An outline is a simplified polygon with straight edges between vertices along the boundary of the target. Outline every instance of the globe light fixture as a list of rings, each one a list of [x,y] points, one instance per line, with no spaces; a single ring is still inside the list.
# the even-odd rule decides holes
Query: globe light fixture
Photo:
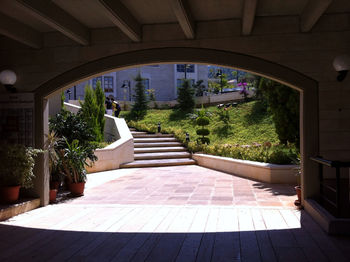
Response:
[[[1,72],[0,73],[0,83],[5,86],[5,87],[8,92],[12,92],[12,93],[16,92],[16,88],[14,88],[14,84],[16,83],[17,77],[15,73],[13,71],[9,70],[5,70]]]
[[[350,69],[350,56],[345,54],[344,55],[340,55],[336,57],[335,58],[333,61],[333,65],[334,69],[338,72],[337,80],[340,82],[344,80],[347,74]]]

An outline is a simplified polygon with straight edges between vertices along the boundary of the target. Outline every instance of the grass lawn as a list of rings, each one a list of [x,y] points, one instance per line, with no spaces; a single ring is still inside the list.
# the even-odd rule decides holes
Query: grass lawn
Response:
[[[206,108],[210,119],[210,125],[206,127],[211,131],[209,137],[212,145],[219,144],[238,144],[243,145],[255,143],[263,143],[265,142],[278,143],[278,137],[276,133],[274,124],[271,115],[265,110],[263,110],[258,101],[254,101],[246,103],[238,104],[237,107],[232,107],[228,110],[230,118],[229,124],[227,125],[221,120],[218,113],[219,111],[216,106],[213,106]],[[200,127],[195,125],[195,121],[188,115],[180,114],[174,114],[172,109],[154,110],[149,110],[145,118],[137,122],[139,126],[143,126],[148,130],[152,129],[156,130],[158,122],[161,122],[162,130],[167,131],[178,130],[184,133],[189,132],[191,140],[195,140],[198,137],[195,130]],[[122,112],[120,117],[127,117],[128,112]]]
[[[199,136],[196,133],[196,129],[201,128],[195,124],[195,114],[185,114],[169,109],[149,110],[146,116],[143,120],[135,121],[128,121],[129,126],[133,127],[143,131],[156,132],[158,122],[161,122],[162,132],[174,134],[176,138],[186,145],[189,150],[193,152],[203,152],[209,154],[223,156],[240,159],[279,164],[292,164],[294,160],[298,158],[298,149],[293,145],[279,145],[279,141],[272,118],[268,111],[262,105],[258,100],[239,104],[235,107],[229,107],[227,111],[223,109],[219,109],[215,106],[206,108],[207,114],[210,120],[210,124],[206,126],[210,131],[210,144],[208,145],[195,142]],[[187,131],[190,136],[190,143],[185,142],[185,134]],[[226,125],[223,116],[228,111],[229,119]],[[122,112],[120,116],[128,119],[128,112]]]

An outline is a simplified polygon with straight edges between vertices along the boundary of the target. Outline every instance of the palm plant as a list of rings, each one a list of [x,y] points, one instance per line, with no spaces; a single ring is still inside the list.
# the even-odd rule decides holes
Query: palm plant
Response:
[[[62,171],[67,178],[69,183],[78,183],[86,181],[86,166],[90,166],[93,162],[89,164],[87,161],[89,153],[84,146],[79,145],[79,140],[73,140],[70,144],[65,138],[66,148],[60,149],[59,153],[61,164]]]

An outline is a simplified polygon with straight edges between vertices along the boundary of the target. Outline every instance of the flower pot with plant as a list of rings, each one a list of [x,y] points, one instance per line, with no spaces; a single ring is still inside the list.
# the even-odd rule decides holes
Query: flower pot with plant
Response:
[[[0,174],[0,199],[5,203],[13,203],[17,201],[19,197],[19,191],[20,187],[27,188],[31,188],[33,185],[33,180],[35,176],[33,172],[35,161],[34,159],[38,154],[44,152],[39,149],[35,149],[18,144],[2,144],[0,147],[0,159],[1,163]]]
[[[295,165],[297,165],[298,166],[294,168],[295,172],[296,179],[297,183],[298,184],[294,187],[297,195],[297,199],[294,202],[295,206],[301,206],[301,172],[300,161],[300,157],[297,158],[292,160]]]
[[[60,160],[57,152],[59,144],[64,141],[62,139],[56,136],[55,132],[51,131],[47,136],[46,134],[46,140],[45,149],[48,153],[49,161],[50,186],[50,193],[49,191],[50,203],[52,203],[56,201],[56,199],[57,193],[62,180],[63,180],[63,176],[59,169]]]
[[[61,164],[62,170],[67,179],[69,188],[73,196],[82,196],[84,193],[84,188],[87,177],[86,176],[87,172],[85,167],[90,165],[89,164],[87,161],[88,157],[91,161],[90,166],[97,158],[95,157],[91,159],[89,155],[91,148],[84,146],[80,145],[78,140],[73,140],[70,144],[65,138],[66,147],[60,150],[59,153]]]

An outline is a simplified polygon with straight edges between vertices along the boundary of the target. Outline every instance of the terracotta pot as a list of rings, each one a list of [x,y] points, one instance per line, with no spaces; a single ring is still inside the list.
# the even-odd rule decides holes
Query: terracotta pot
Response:
[[[54,203],[56,200],[57,193],[57,189],[50,189],[49,194],[49,199],[50,203]]]
[[[69,184],[69,189],[72,195],[77,197],[78,196],[83,196],[84,194],[85,182],[82,182],[78,183],[73,183]]]
[[[6,203],[13,203],[17,201],[19,197],[19,194],[20,186],[10,186],[8,187],[1,187],[0,190],[0,196],[1,202]]]
[[[294,203],[296,206],[300,206],[301,204],[301,187],[299,186],[295,186],[295,188],[297,195],[298,199],[297,200],[296,199]]]

